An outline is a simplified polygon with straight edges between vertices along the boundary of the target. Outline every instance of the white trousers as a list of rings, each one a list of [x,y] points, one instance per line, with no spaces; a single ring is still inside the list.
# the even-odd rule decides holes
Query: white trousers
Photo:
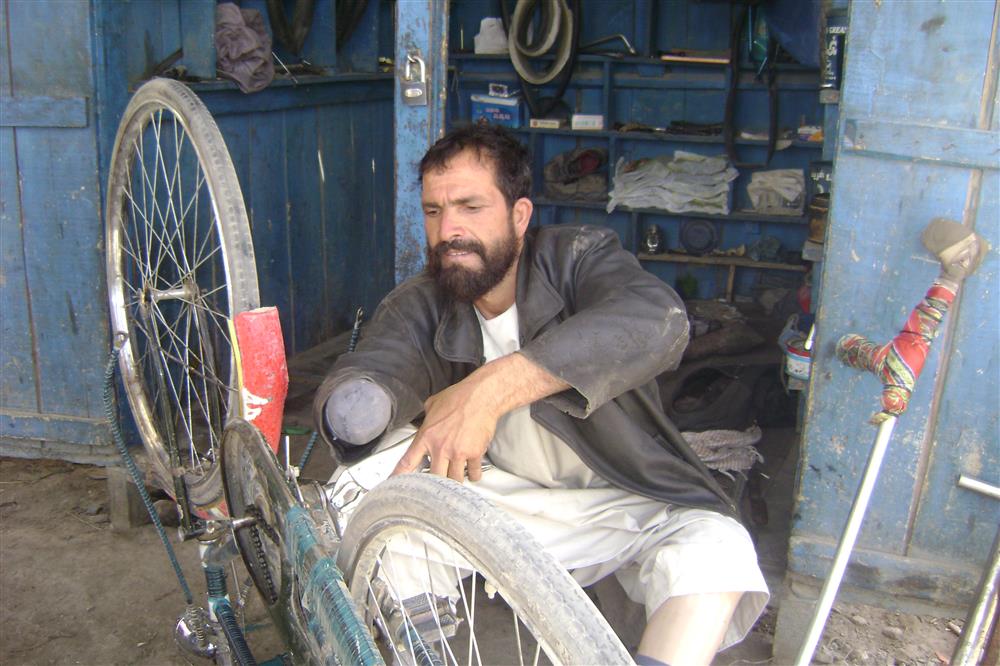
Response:
[[[615,488],[554,489],[543,487],[495,467],[484,471],[481,481],[464,483],[515,519],[585,587],[614,572],[630,599],[645,606],[647,619],[671,596],[744,591],[719,649],[723,649],[743,639],[767,604],[769,595],[750,536],[740,522],[712,511],[668,505]],[[409,428],[386,435],[378,452],[334,476],[331,497],[347,515],[359,499],[354,496],[353,488],[372,488],[389,475],[410,442],[414,429]],[[440,572],[453,581],[454,556],[422,544],[412,546],[414,560],[407,565],[406,547],[393,547],[397,570],[412,569],[413,591],[400,590],[403,599],[424,589],[429,582],[441,590],[441,581],[428,581],[427,556],[446,565]],[[342,498],[352,496],[350,505]]]

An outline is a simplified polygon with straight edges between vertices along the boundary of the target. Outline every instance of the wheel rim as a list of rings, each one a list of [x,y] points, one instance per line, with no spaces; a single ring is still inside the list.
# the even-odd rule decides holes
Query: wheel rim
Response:
[[[497,658],[512,664],[558,664],[548,647],[538,641],[529,621],[510,603],[504,589],[482,572],[485,567],[465,548],[423,523],[399,517],[371,529],[372,536],[360,551],[351,578],[350,589],[369,626],[373,628],[387,663],[418,664],[493,664]]]
[[[173,492],[170,449],[176,447],[192,504],[209,506],[220,497],[216,462],[226,417],[239,405],[237,368],[229,340],[227,319],[234,313],[230,259],[217,204],[217,192],[184,116],[159,102],[140,107],[129,119],[116,150],[125,151],[117,181],[109,193],[112,204],[108,252],[113,332],[129,336],[119,359],[126,391],[142,440],[153,454],[154,474],[162,487]]]

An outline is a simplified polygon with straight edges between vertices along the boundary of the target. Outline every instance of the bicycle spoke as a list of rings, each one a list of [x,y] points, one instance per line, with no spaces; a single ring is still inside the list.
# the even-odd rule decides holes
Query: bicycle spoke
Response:
[[[471,611],[468,598],[465,591],[464,585],[461,584],[462,577],[460,568],[453,556],[452,565],[455,571],[456,579],[459,583],[458,588],[465,612],[465,616],[469,625],[469,654],[467,663],[472,665],[472,657],[474,652],[478,662],[481,666],[482,661],[479,651],[478,642],[475,632],[475,615],[476,571],[472,569],[472,576],[471,587],[473,600]]]
[[[406,613],[402,598],[390,580],[383,577],[386,586],[401,614],[404,628],[403,634],[405,638],[411,655],[415,655],[415,652],[410,631],[406,629],[407,625],[412,628],[415,634],[416,630],[408,613]],[[383,552],[389,562],[387,568],[393,581],[397,579],[393,570],[394,568],[391,562],[392,558],[392,549],[387,546]],[[380,556],[377,560],[380,569],[383,569],[385,563]],[[387,638],[391,644],[395,642],[395,637],[389,635]],[[391,632],[391,625],[385,624],[387,632]]]
[[[388,627],[388,621],[385,615],[377,594],[372,584],[373,577],[366,578],[367,592],[372,601],[367,607],[374,608],[383,627]],[[400,655],[393,642],[386,637],[395,657],[399,660]],[[367,626],[370,620],[374,622],[374,618],[369,618],[364,618]]]
[[[427,545],[427,540],[425,537],[422,541],[427,574],[427,588],[423,591],[433,615],[440,639],[441,644],[447,652],[454,664],[458,662],[445,635],[440,616],[438,612],[432,572],[430,568],[431,557]],[[409,534],[407,533],[407,540],[409,540]],[[457,581],[460,586],[462,581]]]

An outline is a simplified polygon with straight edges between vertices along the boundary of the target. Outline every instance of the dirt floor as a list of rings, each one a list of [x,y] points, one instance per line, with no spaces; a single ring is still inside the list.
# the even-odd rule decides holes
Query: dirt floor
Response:
[[[109,526],[106,469],[42,460],[0,459],[0,664],[188,664],[200,661],[180,651],[173,642],[173,627],[185,602],[155,530],[149,525],[115,533]],[[836,605],[814,663],[825,664],[946,664],[954,646],[961,619],[908,615],[860,605]],[[718,656],[715,664],[771,664],[770,651],[775,613],[770,608],[744,643]],[[176,550],[196,597],[203,594],[204,586],[197,559],[197,547],[182,543]],[[251,644],[262,660],[274,656],[278,650],[272,631],[266,626],[250,633]],[[255,594],[245,616],[252,626],[266,625],[266,617]]]

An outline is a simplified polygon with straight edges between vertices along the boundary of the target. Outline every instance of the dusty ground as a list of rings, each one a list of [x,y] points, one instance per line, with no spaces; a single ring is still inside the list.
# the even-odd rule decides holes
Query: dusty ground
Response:
[[[185,603],[155,530],[150,525],[121,533],[112,532],[108,522],[106,472],[100,468],[49,461],[0,459],[0,664],[186,664],[199,662],[176,649],[172,637],[173,626]],[[957,638],[947,624],[961,625],[961,620],[900,614],[864,606],[836,606],[815,662],[827,664],[946,664]],[[716,664],[769,664],[774,613],[767,613],[744,644],[718,656]],[[204,592],[195,546],[183,543],[177,549],[186,575],[197,596]],[[251,645],[263,646],[260,658],[275,656],[274,640],[266,628],[250,634]],[[251,623],[262,623],[265,616],[254,594],[246,616]]]

